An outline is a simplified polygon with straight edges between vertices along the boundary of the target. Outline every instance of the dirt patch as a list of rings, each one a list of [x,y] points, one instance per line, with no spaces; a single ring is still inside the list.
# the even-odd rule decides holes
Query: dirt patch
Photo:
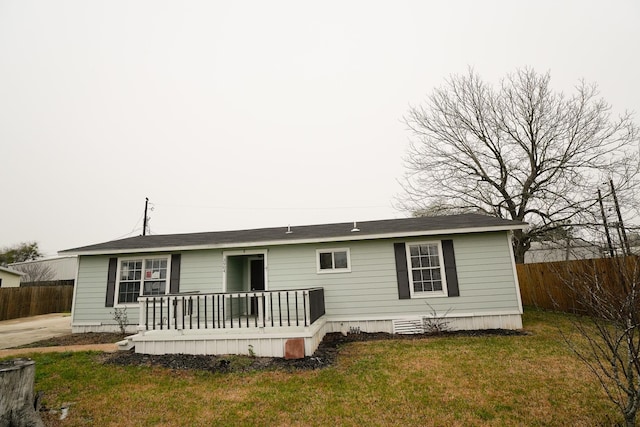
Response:
[[[98,344],[106,344],[115,343],[123,339],[126,335],[118,333],[78,333],[59,336],[20,346],[14,348],[25,348],[48,347],[81,345]]]

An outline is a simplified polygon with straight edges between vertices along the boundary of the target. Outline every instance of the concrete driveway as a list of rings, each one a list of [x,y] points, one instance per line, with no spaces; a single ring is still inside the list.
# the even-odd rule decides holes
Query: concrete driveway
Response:
[[[56,313],[2,321],[0,321],[0,349],[5,349],[27,344],[57,336],[71,334],[71,317],[69,314]]]

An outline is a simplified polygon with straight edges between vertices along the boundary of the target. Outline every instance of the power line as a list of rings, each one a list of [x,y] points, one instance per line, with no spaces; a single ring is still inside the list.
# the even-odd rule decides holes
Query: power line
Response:
[[[142,219],[143,217],[144,216],[140,216],[134,226],[131,231],[120,236],[112,240],[118,240],[123,238],[128,237],[135,233],[138,229],[139,231],[138,225]]]

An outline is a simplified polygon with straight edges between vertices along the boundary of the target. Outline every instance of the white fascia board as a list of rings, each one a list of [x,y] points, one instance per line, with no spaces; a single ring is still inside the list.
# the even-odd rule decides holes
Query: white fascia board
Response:
[[[289,245],[354,241],[401,238],[443,235],[476,233],[506,231],[511,231],[525,228],[527,224],[519,225],[488,227],[476,227],[456,229],[445,229],[422,231],[404,232],[362,235],[358,235],[358,232],[354,232],[353,235],[349,235],[327,238],[313,238],[294,240],[283,240],[261,241],[214,244],[160,247],[121,249],[77,251],[64,251],[64,254],[81,255],[111,255],[127,253],[173,252],[180,251],[239,248]]]
[[[68,259],[77,258],[77,256],[75,255],[59,255],[61,256],[56,256],[44,258],[38,258],[34,260],[31,260],[19,262],[8,264],[8,266],[18,266],[22,265],[42,262],[47,261],[55,261],[64,259]]]

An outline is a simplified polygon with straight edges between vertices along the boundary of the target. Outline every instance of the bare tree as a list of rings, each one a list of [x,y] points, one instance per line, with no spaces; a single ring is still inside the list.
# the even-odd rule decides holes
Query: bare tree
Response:
[[[14,269],[21,272],[25,274],[21,279],[22,282],[35,282],[50,281],[55,277],[55,273],[51,266],[39,262],[37,263],[31,263],[18,266],[14,266]]]
[[[438,214],[465,211],[482,212],[500,217],[528,222],[529,228],[514,233],[514,250],[516,262],[522,263],[532,241],[541,239],[558,229],[569,226],[594,225],[597,212],[596,188],[602,183],[612,179],[621,203],[629,207],[639,186],[639,130],[629,113],[612,120],[609,104],[598,98],[597,86],[580,82],[576,87],[576,93],[568,97],[551,89],[549,73],[540,75],[528,67],[505,77],[497,89],[483,82],[472,69],[465,75],[455,75],[429,96],[425,105],[411,108],[405,120],[414,135],[405,162],[407,172],[400,206],[417,214]]]
[[[634,426],[640,405],[640,258],[633,256],[607,259],[608,268],[603,268],[604,263],[586,262],[578,269],[559,272],[576,303],[576,308],[585,315],[572,321],[576,335],[563,332],[564,338],[574,352],[599,380],[608,397],[620,410],[624,418],[626,426]]]

